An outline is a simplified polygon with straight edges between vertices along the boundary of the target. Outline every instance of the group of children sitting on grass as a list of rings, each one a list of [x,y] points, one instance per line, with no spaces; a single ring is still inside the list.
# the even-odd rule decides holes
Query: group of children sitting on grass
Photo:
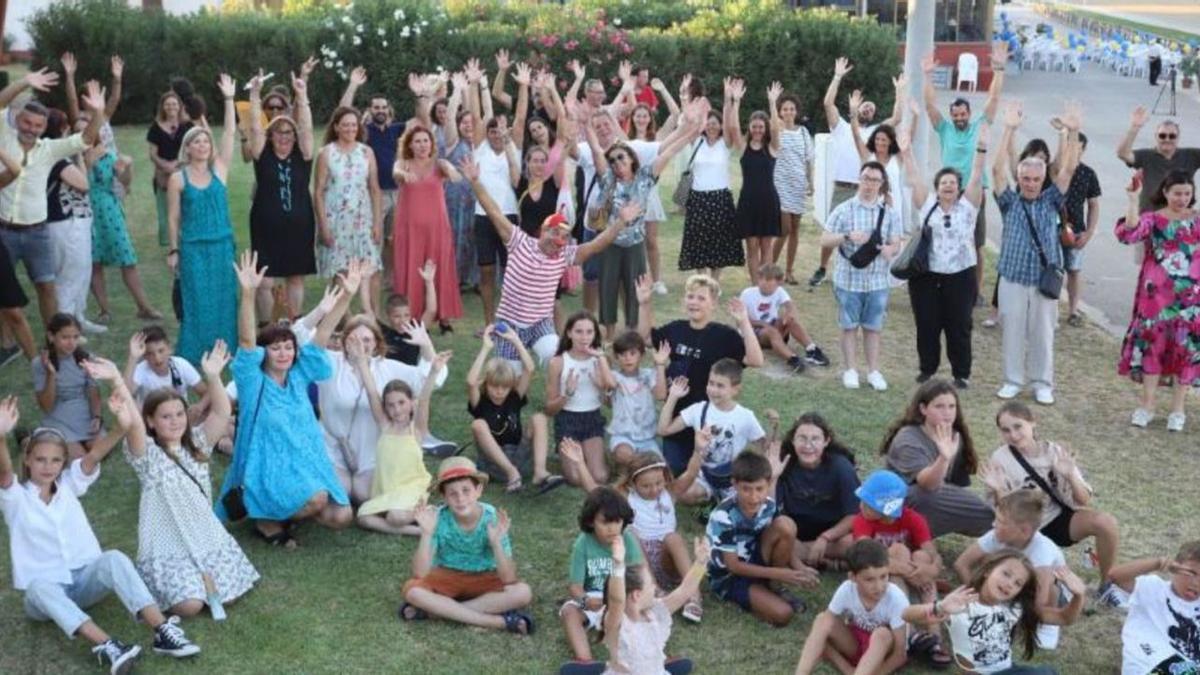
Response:
[[[555,356],[547,363],[544,406],[523,420],[536,364],[511,326],[487,326],[467,378],[467,403],[480,466],[465,456],[448,457],[430,476],[419,448],[428,433],[433,381],[449,362],[448,352],[434,357],[420,391],[398,381],[377,391],[370,376],[361,378],[380,432],[372,498],[361,506],[388,526],[371,529],[419,536],[399,613],[401,620],[440,619],[528,635],[536,630],[529,608],[535,592],[516,575],[508,513],[480,500],[490,480],[503,481],[506,493],[524,489],[522,471],[541,492],[567,482],[585,490],[577,537],[566,560],[568,597],[558,611],[572,656],[562,673],[685,673],[694,664],[665,654],[675,612],[694,624],[703,619],[702,578],[715,598],[734,603],[770,625],[784,626],[807,605],[795,591],[817,587],[821,572],[848,574],[810,628],[796,672],[808,673],[825,660],[842,672],[883,673],[900,669],[913,654],[933,665],[983,673],[1051,673],[1050,666],[1016,666],[1014,660],[1057,647],[1058,628],[1078,619],[1089,591],[1044,531],[1047,491],[986,481],[995,505],[994,528],[971,544],[952,566],[962,585],[948,584],[925,516],[907,504],[915,487],[891,470],[874,471],[859,485],[851,454],[838,444],[821,416],[807,412],[780,438],[777,415],[768,414],[770,433],[739,400],[743,363],[662,341],[650,346],[645,335],[684,334],[678,325],[616,336],[609,362],[596,319],[584,311],[566,318]],[[118,425],[84,447],[56,428],[40,428],[27,437],[20,452],[21,480],[15,478],[6,440],[19,418],[14,398],[0,404],[0,504],[8,524],[15,588],[25,592],[25,612],[35,620],[54,620],[68,636],[84,635],[113,673],[128,671],[141,649],[105,634],[82,610],[112,592],[155,632],[154,651],[180,657],[199,652],[180,629],[178,617],[196,615],[205,603],[172,603],[164,589],[147,588],[153,571],[115,551],[102,552],[78,500],[97,479],[101,460],[124,438],[135,469],[149,441],[186,474],[176,490],[212,503],[205,453],[230,426],[230,403],[219,378],[230,358],[220,343],[204,358],[203,377],[170,355],[170,344],[153,331],[134,339],[125,376],[108,361],[78,357],[77,327],[50,333],[50,380],[72,365],[80,369],[90,413],[98,414],[98,380],[112,383],[108,407]],[[1123,668],[1126,673],[1195,673],[1200,661],[1200,540],[1182,544],[1174,558],[1145,559],[1108,568],[1104,580],[1126,591]],[[223,560],[191,561],[214,612],[246,591],[258,574],[230,550],[219,521],[208,511],[184,537],[209,536]],[[161,379],[163,389],[195,388],[206,422],[192,427],[183,396],[166,396],[151,410],[137,405]],[[139,469],[143,492],[139,549],[151,539],[161,475]],[[688,314],[709,314],[717,299],[716,281],[702,277],[687,284]],[[689,544],[679,531],[677,504],[701,506],[706,535]],[[695,445],[676,472],[657,438],[690,433]],[[776,342],[744,308],[734,316],[770,345]],[[551,423],[563,477],[548,471]],[[519,364],[490,355],[500,339],[519,355]],[[695,365],[707,359],[703,396],[695,397]],[[595,660],[595,641],[607,646],[607,661]],[[941,623],[947,624],[950,650],[941,643]],[[830,513],[817,523],[805,513]],[[602,409],[613,409],[606,429]]]

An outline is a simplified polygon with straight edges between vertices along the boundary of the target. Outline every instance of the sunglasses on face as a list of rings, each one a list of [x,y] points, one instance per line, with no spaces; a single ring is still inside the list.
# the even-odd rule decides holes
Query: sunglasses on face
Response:
[[[285,106],[277,104],[266,105],[265,108],[266,110],[279,111],[284,110]]]
[[[944,218],[943,225],[944,223],[944,228],[949,229],[951,226],[951,214],[944,214]]]
[[[608,161],[611,162],[624,161],[629,159],[629,155],[622,153],[615,153],[608,157]]]
[[[1158,133],[1158,140],[1176,140],[1179,135],[1172,133]]]

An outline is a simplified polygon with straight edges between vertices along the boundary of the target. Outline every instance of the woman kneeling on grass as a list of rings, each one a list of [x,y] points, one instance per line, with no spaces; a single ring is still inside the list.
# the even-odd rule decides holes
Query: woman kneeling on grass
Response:
[[[333,310],[321,319],[312,341],[300,348],[292,330],[274,324],[255,334],[255,293],[267,270],[258,268],[256,255],[244,251],[236,268],[241,291],[239,318],[239,348],[231,367],[239,395],[239,420],[236,446],[217,507],[217,515],[226,520],[246,516],[256,520],[255,532],[271,544],[294,548],[296,544],[289,531],[291,522],[310,518],[327,527],[339,529],[349,526],[353,516],[348,496],[338,479],[325,449],[321,432],[307,394],[309,384],[329,378],[332,369],[324,346],[362,280],[363,264],[352,260]]]

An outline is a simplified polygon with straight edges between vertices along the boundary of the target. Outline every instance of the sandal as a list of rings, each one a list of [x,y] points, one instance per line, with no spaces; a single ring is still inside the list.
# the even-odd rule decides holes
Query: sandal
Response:
[[[535,631],[535,626],[533,618],[528,614],[514,610],[510,610],[501,615],[505,623],[505,630],[512,633],[522,635],[532,635]]]
[[[697,601],[693,599],[686,602],[681,612],[681,616],[690,622],[697,624],[701,623],[703,615],[703,606]]]
[[[789,604],[795,614],[801,614],[807,611],[807,602],[787,589],[780,589],[776,594],[782,599]]]
[[[97,314],[95,319],[96,323],[103,325],[107,325],[111,320],[111,314],[107,311],[102,311],[98,314]]]
[[[797,286],[801,284],[795,277],[790,274],[785,276],[784,282],[786,285]]]
[[[285,523],[278,532],[269,535],[262,530],[257,525],[252,528],[256,535],[272,547],[280,547],[289,550],[293,550],[298,547],[298,542],[291,534],[289,524]]]
[[[539,481],[535,481],[533,485],[536,489],[536,495],[541,496],[561,486],[566,482],[563,476],[555,474],[551,474]]]
[[[523,480],[519,477],[509,480],[504,489],[506,494],[513,494],[519,492],[524,489]]]
[[[152,308],[147,308],[138,311],[136,315],[138,319],[150,321],[154,321],[161,320],[163,317],[162,313]]]
[[[1084,325],[1084,321],[1083,316],[1077,312],[1070,315],[1067,320],[1067,324],[1072,327],[1081,327]]]
[[[946,669],[953,664],[953,658],[945,649],[939,636],[929,632],[922,632],[917,634],[909,641],[908,652],[910,656],[921,658],[933,669],[940,670]]]
[[[426,611],[418,607],[407,602],[402,602],[398,610],[397,615],[400,620],[406,622],[427,620],[428,616]]]

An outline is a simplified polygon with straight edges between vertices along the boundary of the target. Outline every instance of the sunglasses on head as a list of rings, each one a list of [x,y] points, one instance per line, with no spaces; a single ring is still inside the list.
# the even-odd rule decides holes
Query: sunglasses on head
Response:
[[[1158,133],[1158,140],[1177,140],[1178,135],[1174,133]]]

